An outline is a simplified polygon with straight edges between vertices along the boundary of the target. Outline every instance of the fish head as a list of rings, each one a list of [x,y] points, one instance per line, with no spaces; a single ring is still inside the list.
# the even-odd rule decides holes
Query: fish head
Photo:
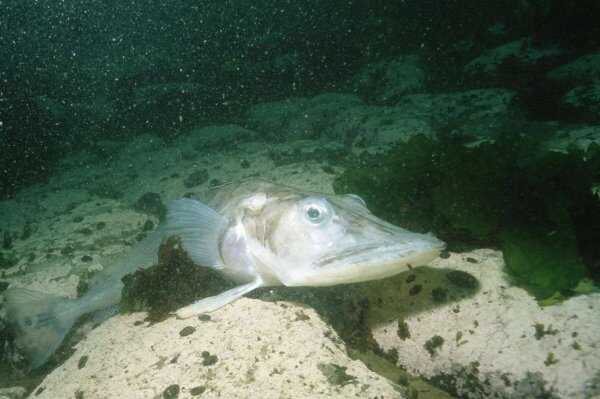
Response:
[[[289,195],[284,199],[270,201],[261,214],[263,228],[253,231],[261,230],[262,236],[258,241],[264,248],[254,252],[264,254],[260,258],[272,268],[283,284],[290,286],[298,285],[323,286],[366,281],[392,276],[413,267],[424,265],[436,258],[445,247],[444,243],[430,234],[415,233],[386,222],[371,213],[362,199],[355,195],[324,195],[310,193]],[[265,257],[265,251],[270,255]]]

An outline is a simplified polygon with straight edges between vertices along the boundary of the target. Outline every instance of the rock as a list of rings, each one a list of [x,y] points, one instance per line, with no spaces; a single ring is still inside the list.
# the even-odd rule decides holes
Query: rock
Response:
[[[359,97],[354,95],[331,93],[326,93],[310,98],[298,98],[286,101],[259,104],[251,108],[248,114],[248,123],[251,127],[268,134],[278,142],[284,139],[313,139],[330,136],[329,131],[333,121],[346,110],[363,104]]]
[[[406,94],[424,91],[426,74],[419,55],[404,55],[394,59],[373,64],[368,64],[357,73],[352,80],[351,85],[352,91],[360,95],[368,101],[380,104],[390,104],[396,101],[402,96]]]
[[[433,130],[425,117],[412,115],[407,113],[399,107],[383,106],[370,106],[362,105],[349,108],[339,114],[332,120],[332,125],[328,131],[328,135],[359,151],[366,149],[375,152],[387,149],[399,142],[404,142],[415,135],[422,134],[429,136],[433,135]]]
[[[570,150],[576,150],[581,152],[584,156],[588,154],[589,151],[595,148],[598,149],[600,146],[600,125],[590,125],[571,128],[567,128],[559,129],[549,140],[545,142],[543,146],[545,150],[563,153],[569,153]]]
[[[600,121],[600,79],[596,80],[596,81],[578,86],[568,91],[562,98],[562,104],[570,113],[574,113],[581,119],[586,121],[595,122]]]
[[[557,81],[569,84],[571,87],[581,83],[594,81],[595,80],[600,79],[600,51],[582,56],[566,64],[560,66],[547,73],[547,78]]]
[[[519,119],[520,113],[514,105],[516,92],[510,90],[497,88],[460,91],[452,93],[430,94],[415,94],[403,96],[395,105],[399,113],[412,118],[428,121],[432,127],[449,128],[456,131],[481,140],[492,140],[497,134],[501,134],[506,124]]]
[[[501,68],[511,62],[509,73],[514,74],[515,68],[522,69],[550,62],[553,62],[565,52],[556,46],[540,47],[536,47],[533,43],[531,38],[522,38],[486,51],[465,65],[464,71],[468,75],[488,78],[496,78],[503,72]]]
[[[77,353],[45,378],[40,386],[45,388],[36,399],[72,397],[76,391],[83,392],[86,399],[109,397],[158,397],[175,384],[179,387],[179,398],[191,395],[249,398],[259,392],[262,398],[279,397],[284,391],[289,398],[377,397],[405,398],[390,382],[368,370],[362,362],[351,360],[337,337],[313,310],[286,303],[271,303],[244,298],[212,314],[211,324],[196,319],[178,320],[173,318],[148,326],[135,326],[135,322],[144,319],[144,314],[119,315],[110,319],[89,333],[86,339],[77,345]],[[198,329],[198,334],[182,338],[179,333],[186,325]],[[78,368],[78,359],[85,355],[89,358],[85,368]],[[309,317],[300,321],[297,315],[300,310]]]
[[[464,254],[453,254],[447,259],[438,260],[431,269],[416,269],[417,280],[424,283],[423,293],[431,292],[433,287],[444,285],[448,288],[449,300],[441,306],[417,301],[412,307],[397,307],[393,315],[373,314],[369,317],[376,321],[387,316],[387,321],[374,326],[373,337],[385,351],[394,350],[398,352],[398,364],[410,372],[422,375],[438,386],[465,398],[528,398],[551,394],[560,398],[584,398],[599,394],[597,381],[600,376],[600,358],[596,352],[600,341],[600,294],[581,295],[552,306],[540,308],[534,299],[522,289],[510,285],[504,276],[501,253],[491,250],[479,250]],[[458,288],[448,280],[442,272],[450,269],[473,276],[479,281],[480,288],[457,295]],[[379,294],[385,302],[386,293],[381,288]],[[467,257],[478,262],[466,261]]]

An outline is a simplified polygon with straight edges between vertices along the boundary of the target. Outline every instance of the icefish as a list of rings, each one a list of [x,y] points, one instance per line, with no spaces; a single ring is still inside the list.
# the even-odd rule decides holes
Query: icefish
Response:
[[[323,195],[261,181],[249,181],[232,185],[218,193],[209,206],[192,199],[178,199],[169,204],[165,223],[152,234],[137,244],[107,272],[101,273],[91,282],[89,291],[78,299],[70,300],[24,289],[11,288],[4,292],[8,320],[17,332],[16,345],[28,358],[33,368],[43,365],[61,343],[65,335],[81,315],[111,307],[120,302],[123,276],[141,267],[147,267],[157,262],[158,247],[166,237],[178,236],[184,249],[195,264],[216,269],[239,285],[218,295],[202,299],[176,311],[177,317],[186,318],[218,309],[259,287],[283,285],[288,286],[324,286],[367,281],[392,276],[412,267],[426,264],[437,257],[446,244],[431,235],[414,233],[388,223],[371,214],[362,199],[355,195]]]

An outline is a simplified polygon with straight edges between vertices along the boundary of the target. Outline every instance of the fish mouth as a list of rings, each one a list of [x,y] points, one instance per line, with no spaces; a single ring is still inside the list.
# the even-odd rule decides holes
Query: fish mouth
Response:
[[[400,241],[377,241],[360,244],[339,250],[319,258],[315,264],[318,268],[325,267],[338,262],[353,263],[378,256],[385,256],[387,260],[396,257],[400,260],[405,259],[419,253],[434,252],[439,253],[445,249],[446,245],[444,242],[429,234],[413,234],[417,237],[405,238]]]
[[[345,283],[366,281],[384,278],[400,273],[411,268],[424,265],[437,258],[446,247],[445,243],[430,235],[422,234],[416,234],[409,239],[380,242],[370,242],[353,246],[339,250],[321,257],[314,262],[314,267],[320,271],[324,278],[326,274],[332,283]]]

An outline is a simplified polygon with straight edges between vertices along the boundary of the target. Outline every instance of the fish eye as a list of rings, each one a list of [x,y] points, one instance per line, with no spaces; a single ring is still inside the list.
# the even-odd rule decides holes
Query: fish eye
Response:
[[[309,220],[313,222],[320,222],[322,219],[321,211],[318,208],[314,207],[309,207],[306,211],[306,215]]]
[[[312,224],[316,225],[321,224],[327,221],[331,216],[332,210],[331,212],[330,206],[326,200],[320,198],[310,197],[303,200],[301,205],[301,209],[305,219]]]

